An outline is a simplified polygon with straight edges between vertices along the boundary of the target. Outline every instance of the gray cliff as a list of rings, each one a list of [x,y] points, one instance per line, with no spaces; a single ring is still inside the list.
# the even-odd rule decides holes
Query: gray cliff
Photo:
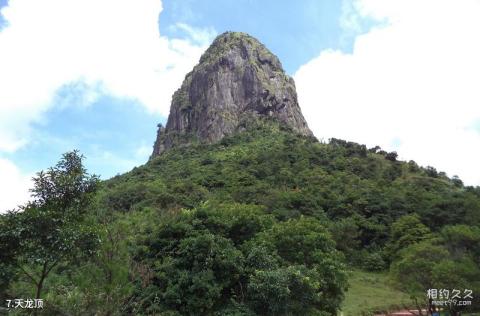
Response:
[[[173,94],[170,112],[166,126],[159,125],[152,157],[159,155],[172,147],[186,145],[195,140],[206,143],[213,143],[241,129],[242,122],[257,117],[265,116],[272,117],[289,126],[294,132],[307,136],[313,135],[308,127],[298,104],[295,86],[293,79],[286,75],[278,58],[256,39],[244,33],[234,32],[227,32],[218,36],[202,56],[199,62],[191,72],[187,74],[181,87]]]

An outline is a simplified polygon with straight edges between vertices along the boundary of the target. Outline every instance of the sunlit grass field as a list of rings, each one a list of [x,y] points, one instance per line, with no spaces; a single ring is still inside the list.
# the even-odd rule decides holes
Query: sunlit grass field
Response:
[[[342,315],[345,316],[368,314],[374,311],[385,310],[396,310],[401,309],[406,305],[411,305],[411,302],[407,294],[394,288],[385,273],[376,273],[354,270],[349,272],[349,282],[350,286],[345,295],[345,299],[342,308]]]

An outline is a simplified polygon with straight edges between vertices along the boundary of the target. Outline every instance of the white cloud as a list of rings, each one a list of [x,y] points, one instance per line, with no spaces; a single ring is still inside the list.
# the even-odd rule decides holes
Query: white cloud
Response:
[[[65,85],[75,85],[80,80],[83,95],[80,99],[82,103],[94,101],[98,95],[104,94],[135,99],[152,111],[167,116],[172,93],[179,86],[185,75],[194,65],[214,35],[212,30],[195,29],[187,25],[182,26],[191,40],[172,39],[159,35],[158,20],[162,7],[160,0],[17,0],[11,2],[0,11],[8,24],[0,32],[0,151],[14,151],[28,142],[31,135],[30,124],[38,120],[53,104],[57,90]]]
[[[1,198],[0,201],[0,213],[11,210],[28,201],[30,194],[28,190],[32,185],[31,179],[31,175],[26,175],[21,172],[14,163],[6,159],[0,158],[0,178],[1,176],[0,185]]]
[[[176,23],[172,28],[177,29],[186,32],[190,37],[193,40],[197,43],[202,44],[211,42],[212,39],[216,34],[215,30],[211,27],[203,29],[200,30],[189,25],[184,23]]]
[[[401,158],[414,160],[423,165],[431,165],[446,172],[451,176],[457,174],[468,184],[480,185],[480,133],[471,126],[480,119],[480,41],[480,0],[457,1],[453,0],[360,0],[353,2],[347,15],[343,15],[342,26],[359,31],[359,21],[369,19],[380,21],[379,25],[356,37],[352,54],[331,50],[322,51],[319,56],[301,67],[294,75],[303,112],[316,137],[327,139],[333,137],[347,139],[372,146],[379,145],[387,150],[397,150]]]
[[[31,127],[33,122],[44,122],[46,111],[53,107],[67,106],[72,103],[83,105],[90,105],[102,95],[134,99],[152,112],[168,115],[172,93],[179,87],[186,73],[192,68],[215,34],[213,29],[198,29],[183,24],[178,28],[187,34],[188,39],[173,39],[160,35],[158,25],[159,14],[162,10],[162,2],[158,0],[11,0],[0,12],[6,22],[0,30],[0,152],[14,152],[39,137]],[[25,201],[28,194],[29,181],[11,160],[0,159],[0,210],[13,207]],[[116,161],[126,166],[131,166],[132,161]]]

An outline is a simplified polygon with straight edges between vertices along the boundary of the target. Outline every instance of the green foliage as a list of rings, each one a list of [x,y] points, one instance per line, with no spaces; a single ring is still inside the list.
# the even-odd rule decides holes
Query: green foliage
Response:
[[[322,276],[316,269],[309,269],[302,265],[298,266],[293,265],[286,267],[278,268],[274,270],[258,270],[251,276],[247,288],[247,294],[251,304],[257,315],[291,315],[296,314],[307,315],[320,315],[322,310],[333,315],[338,308],[338,300],[334,302],[325,298],[322,294]]]
[[[267,121],[250,121],[245,131],[226,138],[214,145],[196,145],[171,150],[129,173],[107,182],[106,196],[122,195],[123,188],[139,186],[146,189],[144,197],[128,206],[129,210],[155,209],[160,214],[173,211],[173,218],[185,216],[184,211],[177,215],[181,208],[196,209],[195,214],[203,214],[203,201],[210,201],[210,205],[222,205],[221,208],[209,207],[208,216],[200,222],[212,234],[230,240],[233,247],[240,250],[243,273],[262,280],[280,275],[274,272],[287,268],[315,264],[315,243],[327,247],[321,239],[313,241],[284,239],[292,232],[303,230],[305,238],[318,229],[312,224],[301,223],[302,218],[316,218],[328,229],[335,243],[333,247],[342,252],[351,265],[374,271],[387,269],[390,262],[400,260],[399,252],[411,246],[430,239],[446,225],[460,224],[472,227],[480,223],[480,195],[475,188],[462,188],[455,179],[451,180],[437,173],[434,178],[430,169],[422,169],[413,161],[406,163],[398,161],[395,154],[376,150],[366,150],[365,146],[332,138],[329,144],[318,143],[314,139],[297,136],[280,125]],[[235,290],[236,296],[226,296],[212,285],[210,295],[223,303],[209,307],[218,313],[222,310],[258,311],[262,298],[242,295]],[[233,217],[235,213],[241,214],[253,206],[257,207],[256,214],[237,225],[247,231],[228,234],[233,228],[228,226],[228,216]],[[170,223],[177,233],[175,239],[163,237],[164,242],[170,241],[172,249],[177,249],[176,241],[193,229],[190,225]],[[279,287],[271,290],[282,294],[282,288],[292,280],[283,277],[278,280]],[[151,247],[141,246],[136,260],[149,256]],[[305,256],[298,244],[304,243],[314,251],[308,251],[311,257]],[[248,279],[240,277],[244,292],[248,291]],[[254,218],[265,220],[268,214],[268,225],[255,223]],[[216,212],[230,215],[215,222],[221,215],[212,216]],[[140,294],[148,290],[137,290],[137,297],[147,297]],[[290,304],[283,301],[278,311]],[[214,273],[210,283],[218,284]],[[473,248],[469,247],[464,250],[471,255]],[[144,310],[142,305],[137,305],[137,311]],[[115,204],[110,203],[109,208],[116,210]],[[329,235],[323,228],[318,233]],[[240,213],[237,209],[240,205],[244,208]],[[245,227],[254,227],[250,233]],[[281,228],[288,231],[275,232]],[[171,310],[178,310],[172,304]]]
[[[359,226],[357,222],[354,218],[350,217],[348,218],[344,218],[337,221],[332,222],[330,226],[330,231],[334,240],[336,244],[336,248],[344,253],[349,256],[351,256],[355,250],[359,248],[360,244],[359,238],[360,234]]]
[[[302,217],[297,220],[291,220],[279,223],[275,225],[270,229],[264,232],[259,235],[259,240],[273,245],[279,256],[284,260],[290,264],[303,264],[307,266],[311,266],[323,262],[329,257],[338,255],[335,250],[335,244],[326,228],[318,221],[311,218]]]
[[[462,257],[452,258],[452,255],[444,245],[444,240],[440,239],[430,239],[412,244],[399,252],[399,259],[392,264],[391,269],[391,273],[395,280],[399,283],[399,287],[405,290],[417,301],[424,301],[428,289],[447,289],[451,291],[454,289],[469,289],[475,291],[480,290],[480,266],[468,254]],[[451,312],[458,312],[463,307],[451,305],[450,308]],[[424,303],[428,306],[428,302]]]
[[[33,179],[34,187],[31,191],[33,200],[19,210],[10,212],[3,216],[0,234],[0,251],[7,260],[2,261],[13,267],[35,287],[35,297],[40,298],[45,280],[54,267],[63,262],[71,262],[92,255],[97,248],[98,242],[95,227],[83,219],[91,202],[97,186],[98,178],[87,174],[82,162],[83,157],[76,150],[63,155],[61,160],[53,167],[44,172],[40,172]]]
[[[83,168],[74,168],[81,160],[73,159],[39,175],[36,185],[38,198],[23,209],[0,217],[0,296],[30,296],[33,291],[27,275],[18,269],[23,268],[32,276],[42,274],[42,262],[48,261],[48,267],[55,263],[45,280],[43,295],[49,302],[49,314],[90,315],[152,314],[173,315],[324,315],[337,313],[347,284],[342,261],[363,270],[380,271],[388,269],[400,290],[423,296],[425,286],[463,286],[477,290],[480,235],[480,188],[464,186],[459,178],[450,179],[442,172],[397,160],[396,154],[333,138],[328,144],[320,143],[311,137],[301,137],[274,121],[248,119],[242,126],[243,131],[212,145],[194,143],[190,146],[172,149],[125,174],[103,182],[95,195]],[[379,292],[353,275],[353,281],[362,304],[372,310],[383,306],[379,300],[393,304]],[[382,282],[370,282],[388,293],[402,293],[385,286],[385,277],[381,272]],[[48,255],[50,250],[65,252],[57,264]],[[62,171],[71,170],[77,177],[62,176]]]
[[[362,263],[362,267],[367,271],[384,271],[387,266],[387,265],[381,253],[377,252],[373,252],[369,253],[367,252],[363,257]]]
[[[387,254],[391,260],[395,260],[398,256],[398,252],[407,247],[418,242],[432,238],[431,232],[428,227],[421,223],[419,216],[416,213],[411,215],[406,215],[400,218],[393,223],[391,228],[390,235],[390,240],[386,246],[385,250]]]
[[[346,280],[341,262],[343,261],[341,254],[336,252],[334,243],[328,231],[319,221],[312,218],[301,217],[300,219],[277,223],[267,230],[259,234],[253,243],[265,245],[271,254],[281,258],[281,265],[286,267],[272,269],[273,265],[268,269],[256,269],[253,274],[252,281],[252,298],[259,313],[271,315],[279,314],[314,314],[322,311],[334,314],[341,302],[346,285]],[[260,281],[267,283],[262,285]]]
[[[401,287],[412,293],[417,293],[421,295],[425,295],[425,289],[435,288],[433,271],[438,262],[448,257],[448,251],[440,245],[436,245],[431,240],[426,240],[426,241],[415,243],[402,250],[400,254],[400,259],[394,262],[392,266],[392,274],[401,283]]]
[[[108,181],[108,193],[111,209],[126,210],[148,206],[159,208],[192,208],[207,200],[233,201],[266,206],[268,212],[275,214],[278,219],[286,219],[306,215],[320,218],[325,215],[331,218],[344,218],[359,214],[372,225],[362,238],[362,246],[385,243],[387,234],[383,229],[373,228],[377,224],[385,226],[394,222],[399,216],[416,212],[428,227],[434,230],[447,224],[462,223],[470,225],[480,223],[479,213],[480,203],[478,195],[458,187],[450,181],[425,176],[422,170],[412,169],[406,163],[388,160],[379,154],[370,153],[361,145],[332,138],[331,144],[322,144],[308,138],[297,136],[272,123],[261,121],[251,125],[247,131],[223,139],[218,145],[195,145],[185,148],[173,149],[154,159],[149,163],[121,177]]]
[[[251,205],[206,203],[193,210],[184,210],[179,214],[164,221],[154,233],[145,240],[136,257],[137,262],[148,267],[152,273],[146,283],[137,285],[134,302],[130,306],[132,313],[177,311],[186,315],[219,313],[224,310],[240,309],[246,314],[251,313],[268,315],[317,312],[324,311],[335,313],[343,297],[345,282],[341,257],[334,249],[334,244],[327,231],[318,220],[302,218],[285,222],[278,222],[259,207]],[[291,249],[292,242],[297,246]]]
[[[454,225],[450,226],[446,226],[442,229],[440,233],[442,238],[445,242],[445,245],[454,258],[458,258],[468,254],[472,256],[477,262],[480,262],[480,227],[476,226],[462,225]]]

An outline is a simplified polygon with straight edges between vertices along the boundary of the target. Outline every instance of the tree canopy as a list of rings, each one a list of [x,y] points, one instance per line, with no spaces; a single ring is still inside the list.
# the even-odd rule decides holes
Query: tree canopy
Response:
[[[433,168],[397,160],[397,154],[338,139],[323,143],[313,138],[300,136],[275,122],[261,121],[241,132],[210,145],[198,143],[170,150],[129,172],[101,182],[86,173],[80,155],[76,152],[65,155],[59,164],[36,177],[33,201],[20,210],[0,216],[0,293],[5,297],[33,295],[43,274],[46,280],[39,294],[49,300],[47,315],[65,314],[212,315],[337,315],[348,288],[348,269],[361,269],[389,274],[397,288],[422,302],[428,287],[466,287],[479,294],[480,188],[465,186],[458,177],[451,178]],[[478,310],[478,302],[464,309]]]
[[[88,175],[82,163],[83,156],[76,151],[65,153],[59,162],[45,172],[41,171],[33,179],[32,200],[17,210],[12,210],[2,217],[0,233],[0,244],[4,269],[18,270],[20,275],[24,277],[35,286],[35,298],[40,298],[44,282],[49,273],[60,263],[68,261],[72,262],[82,256],[88,256],[92,254],[99,242],[93,227],[84,223],[83,218],[96,190],[98,181],[97,177]]]

